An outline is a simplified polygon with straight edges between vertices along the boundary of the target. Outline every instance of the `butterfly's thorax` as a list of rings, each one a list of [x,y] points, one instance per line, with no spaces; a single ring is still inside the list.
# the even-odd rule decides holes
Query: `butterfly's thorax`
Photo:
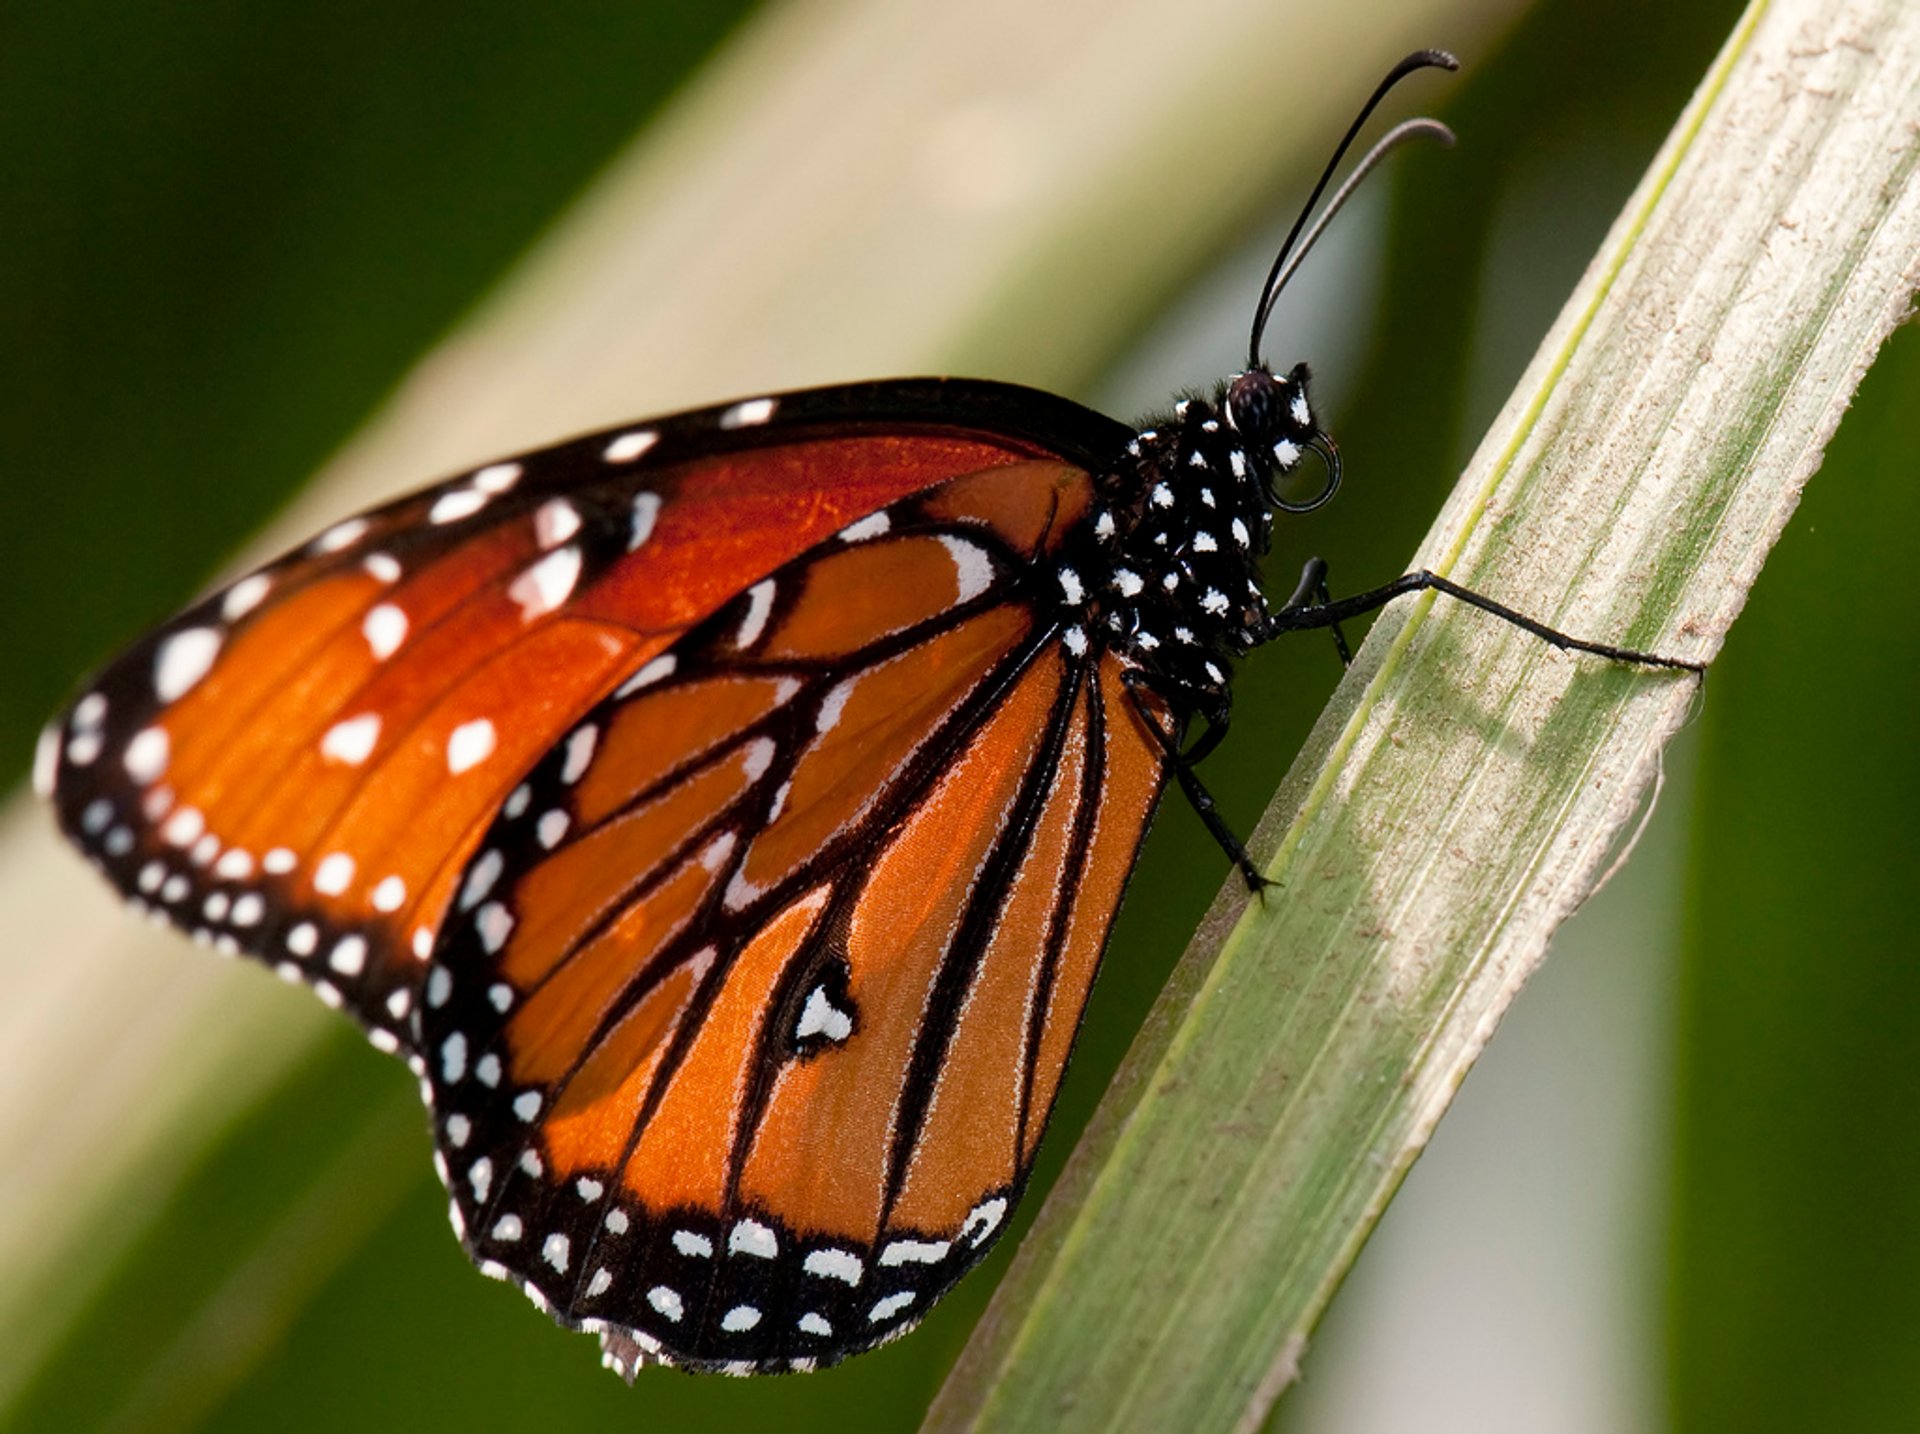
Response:
[[[1117,463],[1096,477],[1097,508],[1086,544],[1056,575],[1063,606],[1084,610],[1087,643],[1110,650],[1178,709],[1193,710],[1225,696],[1230,664],[1264,639],[1270,618],[1259,570],[1271,538],[1274,480],[1298,464],[1307,443],[1316,435],[1301,368],[1283,379],[1257,372],[1221,385],[1213,396],[1182,399],[1165,419],[1142,427]]]

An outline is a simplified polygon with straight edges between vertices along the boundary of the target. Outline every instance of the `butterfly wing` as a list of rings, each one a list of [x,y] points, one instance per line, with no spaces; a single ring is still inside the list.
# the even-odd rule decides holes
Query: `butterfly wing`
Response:
[[[210,944],[255,956],[355,1015],[385,1050],[410,1049],[420,982],[457,884],[495,813],[513,810],[520,779],[591,707],[761,577],[894,500],[961,474],[1113,451],[1118,426],[1063,400],[1000,385],[926,380],[855,386],[752,400],[584,438],[486,467],[349,520],[197,604],[123,653],[43,735],[35,771],[67,834],[130,900]]]
[[[1138,715],[1115,662],[1066,637],[1053,558],[1088,526],[1094,484],[1085,469],[1059,462],[984,470],[895,502],[793,559],[680,638],[590,711],[535,768],[469,863],[418,1016],[443,1176],[469,1253],[568,1324],[601,1332],[617,1365],[648,1358],[738,1372],[825,1364],[904,1332],[987,1249],[1026,1178],[1109,926],[1164,773],[1159,746]]]

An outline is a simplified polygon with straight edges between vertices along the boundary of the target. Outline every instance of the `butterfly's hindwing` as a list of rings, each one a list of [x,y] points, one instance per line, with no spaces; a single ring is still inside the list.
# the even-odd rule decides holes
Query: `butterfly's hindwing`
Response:
[[[1074,660],[1061,645],[1051,605],[1036,601],[1057,545],[1080,526],[1091,492],[1086,473],[1054,463],[964,477],[878,513],[742,594],[587,716],[532,773],[469,865],[470,894],[435,957],[419,1027],[458,1224],[481,1267],[516,1280],[568,1322],[615,1333],[656,1357],[712,1368],[832,1361],[901,1332],[986,1250],[1023,1182],[1134,847],[1160,784],[1160,764],[1110,661]]]

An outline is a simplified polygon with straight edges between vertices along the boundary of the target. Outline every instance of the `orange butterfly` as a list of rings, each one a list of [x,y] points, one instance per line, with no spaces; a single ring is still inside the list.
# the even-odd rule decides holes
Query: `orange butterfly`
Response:
[[[985,382],[902,380],[750,399],[586,437],[486,467],[339,524],[149,634],[108,667],[44,736],[35,773],[67,833],[129,899],[221,948],[253,955],[348,1011],[422,1077],[456,1229],[484,1272],[513,1281],[564,1324],[596,1332],[623,1374],[650,1360],[735,1372],[815,1368],[904,1333],[990,1246],[1027,1178],[1114,914],[1163,782],[1172,773],[1249,879],[1261,880],[1191,770],[1226,729],[1231,662],[1283,632],[1337,623],[1418,587],[1445,590],[1564,645],[1635,661],[1688,665],[1568,638],[1426,573],[1335,603],[1316,560],[1287,604],[1271,608],[1258,581],[1275,511],[1316,507],[1338,487],[1338,455],[1313,416],[1304,366],[1275,377],[1258,358],[1271,299],[1321,231],[1295,228],[1263,292],[1247,371],[1139,432],[1047,394]],[[1295,504],[1276,488],[1312,452],[1326,472],[1320,494]],[[1382,82],[1327,170],[1394,80],[1451,57],[1422,52]],[[1439,129],[1424,120],[1397,129],[1356,168],[1355,181],[1400,137]]]

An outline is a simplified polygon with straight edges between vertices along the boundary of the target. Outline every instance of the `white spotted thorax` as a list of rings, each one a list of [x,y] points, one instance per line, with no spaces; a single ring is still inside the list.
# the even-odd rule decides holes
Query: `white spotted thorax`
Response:
[[[1055,577],[1070,650],[1094,645],[1114,652],[1179,709],[1204,709],[1226,698],[1230,663],[1265,640],[1270,614],[1258,576],[1270,539],[1276,480],[1297,467],[1309,446],[1324,441],[1307,399],[1307,368],[1301,364],[1282,378],[1255,368],[1221,385],[1210,399],[1195,397],[1177,402],[1170,417],[1142,428],[1119,464],[1096,478],[1098,501],[1087,546],[1064,561]]]

